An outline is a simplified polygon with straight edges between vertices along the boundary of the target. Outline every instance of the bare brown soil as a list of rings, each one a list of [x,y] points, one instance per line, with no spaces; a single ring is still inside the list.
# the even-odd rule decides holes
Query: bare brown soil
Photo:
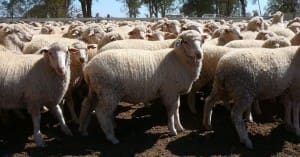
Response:
[[[256,123],[247,123],[250,136],[255,148],[252,150],[247,150],[244,146],[239,143],[238,137],[231,122],[229,113],[224,107],[216,107],[214,111],[213,124],[214,131],[204,131],[201,125],[202,116],[201,112],[197,115],[192,115],[184,103],[180,109],[182,124],[187,130],[175,136],[168,135],[166,112],[164,107],[158,103],[154,103],[151,107],[143,107],[143,105],[131,105],[123,103],[119,106],[116,112],[116,119],[117,125],[116,134],[121,143],[116,145],[110,144],[105,138],[94,115],[89,130],[89,137],[84,137],[80,136],[77,130],[78,126],[69,121],[68,124],[74,133],[74,137],[66,137],[60,130],[57,122],[50,113],[43,114],[41,128],[47,147],[43,148],[37,148],[32,138],[32,124],[29,116],[24,120],[13,117],[6,123],[0,123],[0,156],[85,156],[89,157],[96,156],[115,156],[119,157],[126,156],[208,156],[277,156],[300,156],[300,138],[286,131],[282,123],[283,111],[282,107],[276,102],[263,102],[262,108],[264,115],[258,116],[254,116]],[[203,102],[198,102],[199,106],[203,105]],[[198,110],[201,111],[201,106]]]

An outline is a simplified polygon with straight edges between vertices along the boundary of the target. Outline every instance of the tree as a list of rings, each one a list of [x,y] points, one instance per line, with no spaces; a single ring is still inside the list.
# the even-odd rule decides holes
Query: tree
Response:
[[[25,2],[24,0],[3,0],[5,1],[1,2],[2,7],[7,11],[5,13],[7,17],[12,18],[16,17],[17,16],[21,16],[23,14],[24,10],[24,8],[22,7]]]
[[[257,3],[259,8],[259,12],[261,16],[262,15],[261,10],[260,1],[258,0],[252,0],[253,5],[254,4]]]
[[[73,0],[39,0],[39,2],[36,0],[36,2],[31,9],[27,11],[24,15],[24,17],[37,17],[42,18],[49,17],[54,18],[69,17],[69,11],[72,1]]]
[[[246,0],[239,0],[241,5],[242,12],[242,16],[245,17],[246,17]]]
[[[280,11],[285,12],[289,12],[293,13],[293,17],[295,17],[297,9],[298,11],[299,9],[299,2],[296,0],[268,0],[267,7],[267,11],[271,13],[273,13],[279,10]]]
[[[81,5],[83,17],[92,17],[92,4],[93,0],[79,0],[79,1]]]
[[[163,18],[166,14],[166,13],[172,9],[172,5],[177,1],[175,0],[142,0],[142,3],[146,5],[148,7],[149,13],[149,17],[153,17],[152,16],[158,17],[159,15],[160,14]]]
[[[139,11],[140,6],[141,8],[142,2],[139,0],[118,0],[116,1],[121,1],[124,5],[124,6],[127,10],[127,14],[128,14],[130,18],[136,18],[137,16],[140,12]]]

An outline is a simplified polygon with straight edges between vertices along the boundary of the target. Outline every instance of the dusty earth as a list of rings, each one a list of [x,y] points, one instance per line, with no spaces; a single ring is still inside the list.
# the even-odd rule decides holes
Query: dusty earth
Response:
[[[151,107],[143,107],[143,105],[131,105],[124,103],[120,104],[116,112],[116,119],[117,125],[116,134],[121,143],[116,145],[110,144],[105,138],[94,115],[89,130],[89,137],[84,137],[80,136],[77,130],[78,126],[69,121],[68,124],[75,135],[72,137],[65,136],[60,130],[56,120],[50,113],[43,113],[42,118],[41,131],[48,147],[42,148],[37,148],[32,138],[32,124],[29,116],[24,120],[13,116],[6,122],[0,122],[0,156],[85,156],[89,157],[94,156],[175,156],[273,156],[300,156],[300,138],[286,131],[282,123],[283,109],[281,105],[277,102],[261,102],[262,106],[263,116],[257,115],[254,116],[256,123],[246,123],[255,148],[252,150],[247,150],[244,146],[240,144],[237,135],[231,122],[229,112],[223,107],[218,107],[214,108],[213,125],[214,131],[204,131],[201,125],[202,113],[195,115],[191,114],[185,103],[180,108],[182,124],[187,130],[174,137],[168,134],[166,112],[164,107],[158,103],[154,103]],[[203,102],[199,101],[199,111],[202,110]]]

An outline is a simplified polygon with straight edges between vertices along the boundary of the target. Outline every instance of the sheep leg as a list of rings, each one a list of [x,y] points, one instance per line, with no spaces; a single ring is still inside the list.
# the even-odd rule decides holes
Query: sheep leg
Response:
[[[69,136],[73,136],[72,132],[70,130],[66,124],[64,119],[62,111],[59,105],[55,105],[55,106],[51,108],[51,111],[56,117],[59,121],[61,129],[65,134]]]
[[[291,111],[292,113],[291,106],[292,108],[291,103],[290,101],[286,101],[285,106],[285,111],[284,122],[286,123],[286,127],[288,128],[292,128],[291,125],[292,127],[291,116]]]
[[[175,117],[177,109],[178,106],[179,108],[179,105],[177,105],[178,99],[179,99],[178,96],[174,96],[174,98],[170,98],[170,95],[169,97],[165,97],[163,98],[165,106],[166,106],[167,113],[168,119],[168,127],[171,133],[171,135],[177,135],[177,131],[175,127]],[[178,118],[179,120],[179,117]]]
[[[299,106],[300,104],[298,103],[296,104],[295,105],[293,109],[293,126],[295,130],[296,135],[299,136],[300,136],[299,121],[299,112],[300,106]]]
[[[177,130],[177,131],[181,132],[185,130],[184,129],[180,121],[180,116],[179,112],[180,104],[180,98],[179,96],[176,104],[175,122],[175,126]]]
[[[79,120],[74,108],[74,102],[71,96],[67,96],[66,99],[68,109],[71,115],[73,121],[77,124],[79,124]]]
[[[259,115],[263,114],[262,113],[259,103],[259,100],[255,100],[253,104],[253,109],[255,114]]]
[[[118,144],[119,142],[119,141],[116,137],[114,131],[113,117],[113,113],[118,103],[115,99],[110,96],[106,95],[106,97],[102,97],[101,101],[97,106],[95,110],[96,110],[96,114],[98,121],[100,124],[103,131],[106,136],[107,140],[108,140],[114,144]],[[110,102],[111,102],[111,104],[107,103]]]
[[[195,92],[191,91],[187,96],[188,105],[190,110],[193,114],[196,114],[197,112],[196,108],[195,104],[196,106],[195,101]]]
[[[235,103],[231,111],[231,118],[235,126],[237,132],[239,136],[240,140],[241,143],[245,144],[245,146],[249,149],[253,149],[253,145],[250,139],[249,139],[247,130],[245,124],[243,120],[243,113],[249,109],[250,108],[252,103],[248,96],[248,101],[247,99],[245,100],[234,101]],[[245,98],[244,96],[243,98]]]
[[[38,147],[44,147],[45,145],[45,144],[42,138],[40,130],[40,124],[41,116],[39,108],[35,109],[37,108],[32,107],[27,109],[29,113],[30,114],[31,114],[34,130],[33,135],[34,133],[34,137],[35,143],[36,143]]]
[[[89,96],[85,98],[82,103],[81,108],[79,120],[79,131],[83,136],[87,136],[88,134],[87,129],[89,125],[92,114],[93,109],[91,103],[90,99],[91,100],[90,96]]]
[[[203,111],[204,109],[203,114],[203,120],[202,122],[205,129],[210,130],[211,130],[212,127],[211,126],[212,110],[213,107],[216,101],[215,97],[216,99],[216,97],[213,93],[212,91],[212,94],[206,98],[204,107]]]

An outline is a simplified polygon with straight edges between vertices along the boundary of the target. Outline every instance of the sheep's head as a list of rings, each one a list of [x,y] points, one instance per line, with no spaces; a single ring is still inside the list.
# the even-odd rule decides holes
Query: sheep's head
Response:
[[[93,26],[90,26],[86,29],[83,31],[82,39],[86,42],[91,44],[95,44],[100,42],[100,41],[103,37],[105,34],[104,30],[99,26],[97,25]]]
[[[189,60],[189,63],[198,63],[202,60],[203,54],[202,46],[204,42],[208,37],[207,35],[200,34],[200,33],[194,30],[186,30],[188,31],[184,31],[180,34],[179,35],[175,42],[175,49],[182,48],[184,52],[179,52],[184,54]]]
[[[55,30],[54,26],[48,25],[46,25],[42,27],[41,30],[41,34],[55,34]]]
[[[112,42],[113,41],[120,40],[124,40],[124,37],[119,33],[114,31],[112,32],[106,33],[99,43],[98,44],[98,49],[100,49],[100,48],[108,43]]]
[[[272,24],[283,23],[284,14],[280,11],[275,12],[272,16]]]
[[[160,41],[164,40],[164,33],[160,31],[154,31],[150,33],[147,33],[147,39],[150,41],[155,41],[159,40]]]
[[[195,22],[189,22],[191,23],[186,23],[186,24],[182,26],[182,30],[195,30],[199,32],[199,33],[203,33],[202,28],[200,24]]]
[[[240,29],[237,27],[232,27],[228,28],[225,28],[221,31],[219,39],[220,38],[221,38],[227,41],[226,43],[233,40],[242,40],[243,38],[240,32]]]
[[[275,48],[286,47],[291,46],[291,43],[287,38],[283,37],[273,37],[268,39],[267,39],[262,46],[262,47],[267,48]]]
[[[180,23],[176,20],[167,20],[165,23],[167,27],[168,32],[174,33],[175,34],[179,34],[181,29],[180,28]]]
[[[130,39],[146,39],[146,35],[148,31],[149,32],[147,28],[147,27],[142,26],[138,26],[133,29],[133,30],[128,33],[128,34],[130,37]]]
[[[95,44],[91,44],[87,45],[87,44],[81,41],[79,41],[74,43],[70,46],[72,47],[69,47],[69,51],[72,52],[71,55],[71,62],[74,63],[84,64],[86,63],[88,59],[87,52],[90,49],[95,49],[97,46]]]
[[[260,31],[257,35],[255,39],[256,40],[266,40],[272,37],[278,36],[273,32],[271,31]]]
[[[247,30],[252,31],[258,31],[266,29],[264,27],[265,24],[264,23],[263,17],[257,16],[252,18],[251,18],[247,25]]]
[[[39,50],[39,52],[44,54],[44,58],[47,63],[53,68],[58,75],[64,78],[66,77],[66,73],[68,72],[69,68],[69,59],[70,61],[69,51],[67,47],[61,43],[56,42],[46,47]]]

